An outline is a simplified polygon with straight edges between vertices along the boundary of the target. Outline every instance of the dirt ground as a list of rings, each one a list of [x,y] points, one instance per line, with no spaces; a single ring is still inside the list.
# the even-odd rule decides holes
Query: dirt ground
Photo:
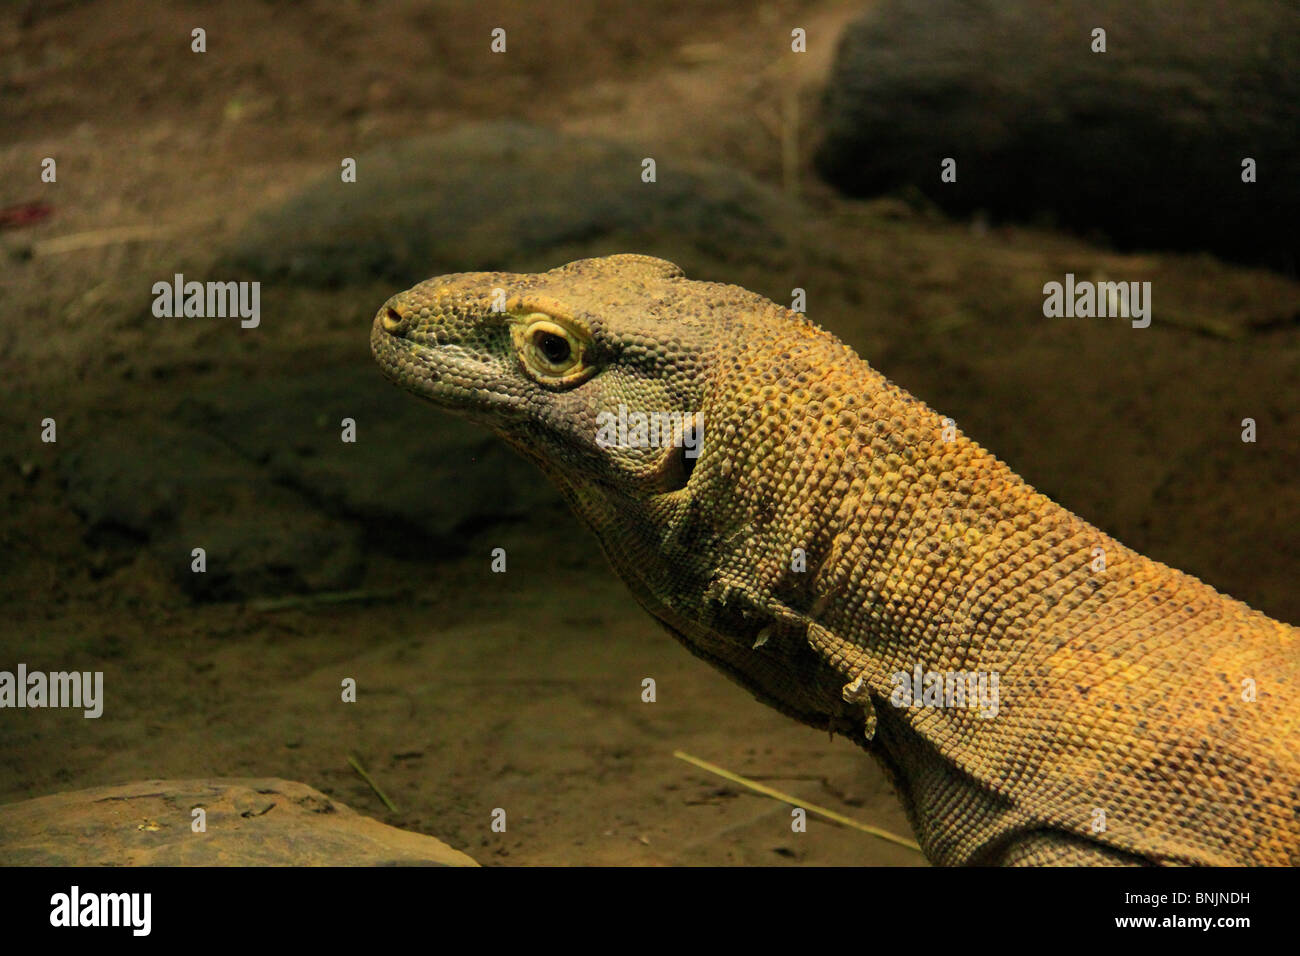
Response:
[[[481,551],[455,557],[367,551],[363,601],[275,606],[243,601],[194,602],[150,557],[111,561],[70,504],[57,462],[88,429],[148,430],[177,396],[340,363],[366,363],[369,319],[390,290],[309,298],[312,310],[269,330],[256,347],[203,326],[147,322],[148,287],[238,235],[250,215],[369,146],[485,118],[514,117],[571,133],[655,144],[736,167],[804,202],[819,243],[794,256],[827,294],[812,314],[902,384],[945,411],[1049,494],[1125,541],[1285,620],[1299,620],[1296,381],[1300,381],[1300,286],[1281,276],[1227,267],[1207,257],[1119,256],[1062,235],[947,221],[901,201],[845,202],[814,182],[807,163],[816,133],[817,92],[840,30],[862,7],[858,2],[619,5],[617,17],[596,0],[547,5],[462,2],[167,3],[13,3],[0,10],[1,205],[48,201],[54,215],[33,227],[0,232],[0,363],[6,407],[0,427],[0,666],[101,668],[113,693],[111,716],[92,722],[47,709],[0,717],[0,801],[153,777],[276,776],[305,782],[384,822],[433,835],[487,864],[924,864],[920,854],[811,817],[807,833],[792,833],[789,808],[675,759],[679,749],[880,828],[911,836],[897,799],[870,759],[845,741],[790,723],[690,656],[636,607],[586,534],[551,511],[495,528],[490,542],[509,551],[511,573],[492,577]],[[1156,278],[1170,322],[1135,350],[1121,331],[1090,334],[1001,321],[1051,276],[1070,270]],[[800,282],[740,269],[717,276],[773,295]],[[1255,460],[1243,461],[1236,423],[1247,414],[1266,424]],[[815,39],[802,59],[782,57],[792,23]],[[487,56],[487,35],[505,24],[517,56]],[[398,807],[392,813],[347,762],[354,754]],[[59,444],[41,445],[38,422],[49,414],[60,420]],[[340,678],[357,678],[358,704],[338,705]],[[43,156],[58,157],[58,186],[39,183]],[[209,53],[190,53],[190,30],[205,27]],[[509,813],[505,834],[488,828],[496,807]],[[641,702],[641,680],[656,679],[657,702]],[[53,239],[85,234],[84,244],[61,248]],[[103,231],[139,227],[134,240]]]

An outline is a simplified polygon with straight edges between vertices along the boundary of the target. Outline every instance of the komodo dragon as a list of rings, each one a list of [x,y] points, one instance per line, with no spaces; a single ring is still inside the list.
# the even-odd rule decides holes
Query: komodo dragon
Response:
[[[803,316],[736,286],[689,280],[670,262],[636,254],[576,261],[542,274],[462,273],[433,278],[390,298],[373,319],[371,350],[388,378],[436,404],[488,426],[550,475],[640,603],[693,653],[717,666],[769,705],[806,724],[844,734],[880,759],[901,796],[924,853],[937,864],[1300,864],[1300,632],[1120,544],[1030,487],[1008,467]],[[700,414],[666,436],[635,428],[634,412]],[[972,672],[998,681],[996,713],[957,692]],[[605,426],[620,407],[633,429],[615,441]],[[917,671],[925,673],[919,702],[899,694]],[[692,421],[702,423],[698,457],[688,456]]]

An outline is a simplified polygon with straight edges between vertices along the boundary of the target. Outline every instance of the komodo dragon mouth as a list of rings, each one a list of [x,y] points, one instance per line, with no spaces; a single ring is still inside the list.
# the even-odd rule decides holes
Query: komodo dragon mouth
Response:
[[[386,305],[376,316],[373,324],[371,340],[372,353],[388,377],[417,395],[428,400],[453,413],[465,414],[468,410],[467,403],[486,409],[498,407],[494,394],[481,386],[487,364],[456,344],[441,345],[393,334],[388,329],[391,311]]]

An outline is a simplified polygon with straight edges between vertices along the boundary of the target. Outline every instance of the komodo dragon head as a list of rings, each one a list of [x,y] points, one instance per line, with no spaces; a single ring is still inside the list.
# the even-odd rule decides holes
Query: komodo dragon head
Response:
[[[579,260],[541,274],[461,273],[433,278],[390,298],[373,319],[371,351],[389,379],[437,405],[484,424],[544,470],[600,541],[612,564],[642,604],[690,649],[746,684],[760,699],[803,721],[825,728],[842,709],[838,680],[802,640],[753,652],[782,614],[765,606],[768,585],[748,557],[769,528],[780,528],[782,541],[801,532],[795,514],[811,510],[808,495],[797,501],[795,474],[810,469],[793,455],[809,446],[795,432],[777,433],[807,384],[825,376],[828,366],[857,356],[801,316],[737,286],[687,280],[675,264],[639,254]]]
[[[703,405],[707,373],[720,323],[694,291],[703,284],[687,282],[673,264],[637,254],[577,261],[542,274],[464,273],[433,278],[391,298],[376,316],[371,339],[374,355],[390,379],[438,405],[490,427],[562,483],[591,493],[645,496],[679,490],[686,482],[688,465],[681,447],[633,441],[621,446],[598,443],[600,413],[618,414],[620,405],[629,410],[694,415]]]

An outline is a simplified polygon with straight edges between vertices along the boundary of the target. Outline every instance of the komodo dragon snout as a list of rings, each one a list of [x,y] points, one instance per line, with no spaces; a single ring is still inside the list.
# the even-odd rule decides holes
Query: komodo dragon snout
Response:
[[[540,274],[460,273],[432,279],[391,298],[373,319],[371,349],[386,375],[414,393],[493,428],[554,480],[640,603],[691,650],[785,713],[805,723],[843,734],[878,757],[898,789],[925,853],[936,863],[1300,864],[1300,632],[1122,545],[1038,492],[944,418],[884,378],[844,344],[802,316],[742,288],[687,279],[673,264],[642,255],[577,261]],[[994,702],[965,688],[997,688]]]

